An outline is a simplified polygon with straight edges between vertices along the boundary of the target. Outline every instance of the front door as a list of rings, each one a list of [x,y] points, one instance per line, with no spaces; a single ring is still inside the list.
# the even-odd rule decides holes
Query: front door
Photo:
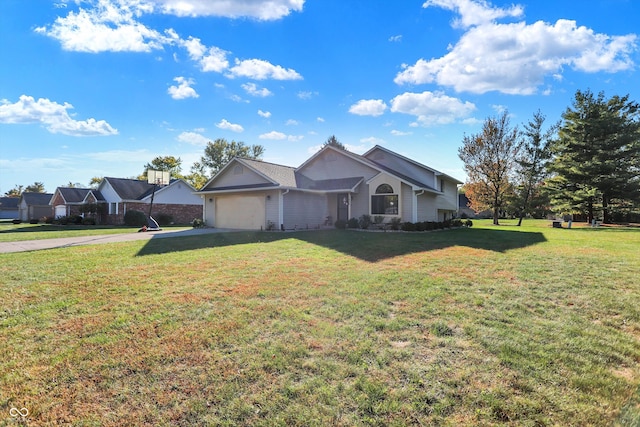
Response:
[[[339,193],[337,196],[337,220],[348,221],[349,209],[349,193]]]

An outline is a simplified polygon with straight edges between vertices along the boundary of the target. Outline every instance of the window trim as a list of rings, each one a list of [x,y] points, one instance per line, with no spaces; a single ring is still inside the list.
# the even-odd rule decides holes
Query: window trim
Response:
[[[369,210],[371,215],[396,216],[400,215],[399,203],[400,199],[399,194],[396,193],[391,185],[386,183],[384,183],[377,186],[375,193],[370,195],[370,208]],[[381,208],[383,212],[378,212],[376,208]],[[374,206],[376,210],[374,213]]]

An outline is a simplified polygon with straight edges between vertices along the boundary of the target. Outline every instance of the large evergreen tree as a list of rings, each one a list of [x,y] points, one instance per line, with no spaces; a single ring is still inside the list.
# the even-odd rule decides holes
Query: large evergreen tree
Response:
[[[468,182],[464,185],[468,190],[467,195],[474,210],[478,211],[489,207],[493,212],[493,224],[498,225],[500,212],[506,206],[507,200],[513,190],[512,178],[515,162],[518,157],[521,145],[517,128],[511,128],[508,114],[505,110],[499,117],[490,117],[485,120],[482,130],[479,134],[464,137],[462,146],[458,152],[468,176]]]
[[[563,122],[560,128],[558,141],[553,145],[554,158],[550,168],[555,175],[548,183],[554,205],[572,212],[585,213],[590,222],[601,210],[604,222],[610,222],[612,209],[640,202],[640,104],[629,100],[629,95],[623,97],[615,96],[607,100],[602,92],[596,95],[588,91],[577,91],[572,105],[562,114]]]

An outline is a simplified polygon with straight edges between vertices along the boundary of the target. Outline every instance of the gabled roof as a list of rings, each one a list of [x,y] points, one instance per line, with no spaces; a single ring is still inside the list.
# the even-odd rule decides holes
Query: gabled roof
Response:
[[[245,158],[238,158],[237,160],[253,169],[254,171],[258,172],[266,178],[273,182],[286,187],[295,187],[296,185],[295,168],[287,166]]]
[[[462,184],[462,182],[450,176],[432,168],[392,151],[385,148],[379,145],[376,145],[361,156],[366,157],[373,152],[377,150],[383,151],[388,154],[396,157],[405,161],[413,164],[419,167],[432,172],[437,176],[442,176],[459,184]],[[371,160],[376,164],[375,160]]]
[[[299,188],[307,190],[326,191],[343,191],[345,192],[354,191],[357,185],[364,180],[364,177],[354,177],[333,179],[317,180],[312,180],[299,173],[296,174]]]
[[[28,192],[24,192],[21,196],[21,200],[24,200],[27,205],[38,206],[43,206],[48,205],[53,195],[52,193],[42,193]]]
[[[0,197],[0,209],[4,210],[11,209],[18,209],[18,205],[20,200],[18,197]]]
[[[140,200],[151,194],[154,186],[145,181],[140,180],[106,177],[103,179],[107,181],[122,200]]]
[[[443,176],[459,184],[460,181],[435,170],[377,145],[362,156],[327,144],[297,168],[257,160],[242,158],[234,158],[229,162],[213,177],[207,183],[199,192],[210,192],[275,188],[294,189],[312,191],[343,191],[347,192],[352,191],[365,179],[361,176],[335,179],[313,180],[304,175],[304,168],[324,152],[328,150],[332,150],[353,160],[361,163],[379,172],[392,175],[416,188],[440,194],[440,192],[431,185],[425,183],[414,177],[409,176],[364,156],[366,156],[377,148],[438,176]],[[219,177],[224,174],[233,164],[240,163],[249,168],[269,182],[263,183],[235,185],[206,188]]]
[[[85,203],[89,195],[93,194],[96,200],[105,200],[100,191],[89,188],[58,187],[56,190],[61,196],[66,204],[76,204]]]

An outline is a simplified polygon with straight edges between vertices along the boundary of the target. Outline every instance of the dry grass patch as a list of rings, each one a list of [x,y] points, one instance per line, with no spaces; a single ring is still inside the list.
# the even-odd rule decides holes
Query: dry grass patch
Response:
[[[588,425],[630,425],[640,416],[637,405],[640,380],[640,318],[637,249],[640,245],[640,229],[556,230],[541,222],[521,229],[493,227],[433,233],[365,233],[361,232],[237,233],[108,245],[91,249],[72,248],[3,256],[0,290],[5,296],[0,313],[0,345],[11,350],[2,361],[0,412],[8,422],[10,407],[28,407],[30,425],[299,425]]]

